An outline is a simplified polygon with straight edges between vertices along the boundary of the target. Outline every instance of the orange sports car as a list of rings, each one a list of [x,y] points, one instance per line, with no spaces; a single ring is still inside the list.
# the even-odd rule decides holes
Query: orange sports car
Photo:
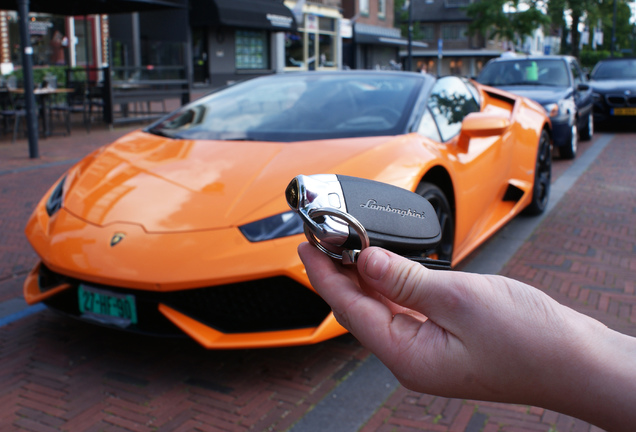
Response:
[[[182,108],[142,130],[135,131],[85,157],[68,171],[43,197],[26,226],[26,235],[41,260],[25,280],[24,295],[29,304],[40,302],[71,316],[110,327],[148,333],[188,335],[209,349],[269,347],[316,343],[343,334],[326,303],[312,290],[295,248],[305,239],[300,218],[290,210],[283,195],[288,182],[299,174],[333,173],[376,180],[414,191],[430,200],[439,217],[443,240],[428,255],[458,263],[519,212],[540,213],[545,208],[549,194],[551,170],[551,125],[542,107],[533,101],[463,79],[402,72],[345,71],[284,74],[256,78],[221,89]]]

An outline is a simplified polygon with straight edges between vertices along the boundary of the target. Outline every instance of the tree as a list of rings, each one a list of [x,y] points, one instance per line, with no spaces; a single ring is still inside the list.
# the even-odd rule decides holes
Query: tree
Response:
[[[625,0],[616,0],[616,12],[615,45],[614,47],[615,53],[619,52],[623,49],[627,49],[632,48],[633,38],[633,24],[630,23],[631,13],[631,9]],[[614,4],[614,0],[602,0],[598,6],[599,10],[599,15],[602,21],[602,27],[604,36],[603,41],[603,49],[608,50],[612,50],[612,29],[614,25],[613,14]]]
[[[408,4],[408,0],[394,0],[394,27],[400,28],[402,36],[408,35],[408,23],[409,19]],[[419,25],[413,25],[412,34],[414,40],[421,40],[423,36],[421,31]],[[410,0],[411,2],[416,0]]]
[[[516,37],[531,36],[534,30],[549,23],[550,19],[542,10],[544,5],[542,0],[481,0],[471,3],[466,9],[467,16],[472,19],[467,31],[472,35],[478,32],[488,38],[497,38],[509,41],[514,41]],[[507,6],[507,11],[503,9]]]

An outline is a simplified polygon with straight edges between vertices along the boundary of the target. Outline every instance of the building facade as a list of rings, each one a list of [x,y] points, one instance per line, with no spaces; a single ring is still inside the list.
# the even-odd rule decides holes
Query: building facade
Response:
[[[468,27],[470,20],[464,9],[473,0],[412,0],[412,20],[417,26],[423,42],[427,43],[428,49],[413,49],[413,70],[424,70],[437,75],[449,75],[476,76],[487,61],[500,55],[504,48],[500,43],[493,41],[486,41],[482,35],[468,36]],[[408,54],[403,49],[400,54],[403,58]]]
[[[394,1],[388,0],[189,0],[187,9],[70,17],[34,13],[30,14],[30,29],[35,67],[62,66],[100,68],[107,65],[119,70],[131,70],[130,74],[117,77],[134,79],[139,70],[146,71],[163,67],[185,67],[193,88],[210,89],[257,76],[292,71],[355,69],[401,69],[400,50],[408,44],[394,26]],[[4,74],[19,68],[21,62],[17,12],[0,10],[0,61]],[[424,48],[426,44],[414,43],[417,48]]]

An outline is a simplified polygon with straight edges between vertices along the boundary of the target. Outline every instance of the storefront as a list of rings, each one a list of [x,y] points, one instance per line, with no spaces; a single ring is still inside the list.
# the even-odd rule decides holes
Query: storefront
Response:
[[[351,38],[347,38],[343,40],[344,50],[344,59],[345,65],[353,69],[370,69],[393,70],[402,70],[403,66],[400,57],[400,49],[408,48],[408,40],[401,37],[401,29],[378,26],[361,23],[354,23]],[[423,49],[428,46],[424,42],[412,41],[412,49]]]
[[[266,0],[191,0],[190,19],[191,43],[194,85],[216,87],[247,78],[274,73],[280,70],[279,60],[283,48],[277,35],[289,31],[296,31],[297,25],[290,9],[282,3]]]
[[[451,75],[474,77],[478,75],[484,65],[491,59],[499,56],[502,51],[490,50],[463,50],[453,49],[443,50],[440,55],[439,51],[429,50],[413,49],[413,63],[416,70],[425,70],[429,73],[440,76]],[[406,58],[407,54],[406,50],[401,50],[400,54],[403,60]]]
[[[341,69],[342,47],[340,32],[340,24],[342,17],[338,9],[314,4],[304,4],[302,10],[302,18],[298,24],[298,31],[287,31],[284,35],[284,47],[285,59],[284,70],[288,71],[301,70],[318,70]],[[291,9],[297,5],[293,2],[285,2]]]

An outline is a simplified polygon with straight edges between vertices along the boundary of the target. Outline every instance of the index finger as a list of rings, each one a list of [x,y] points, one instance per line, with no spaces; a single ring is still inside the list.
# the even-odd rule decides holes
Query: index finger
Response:
[[[365,340],[386,331],[386,327],[390,324],[393,314],[387,306],[377,299],[364,292],[357,283],[354,276],[341,265],[334,262],[323,253],[307,243],[302,243],[298,249],[299,255],[305,266],[310,282],[319,295],[331,306],[334,315],[340,324],[359,338],[365,344]]]

